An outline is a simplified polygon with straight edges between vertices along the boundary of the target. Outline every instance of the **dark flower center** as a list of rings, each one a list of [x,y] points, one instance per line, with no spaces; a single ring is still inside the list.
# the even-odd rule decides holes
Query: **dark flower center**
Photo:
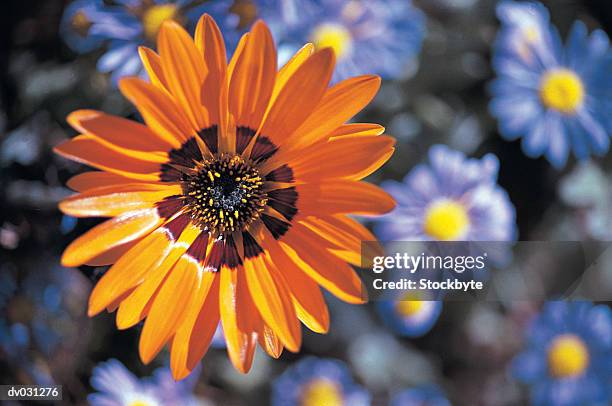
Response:
[[[263,180],[255,166],[249,161],[238,155],[221,154],[215,157],[197,163],[193,171],[193,175],[183,177],[183,188],[186,202],[193,219],[199,221],[202,226],[215,234],[243,230],[255,220],[259,218],[268,200],[267,195],[263,190]]]

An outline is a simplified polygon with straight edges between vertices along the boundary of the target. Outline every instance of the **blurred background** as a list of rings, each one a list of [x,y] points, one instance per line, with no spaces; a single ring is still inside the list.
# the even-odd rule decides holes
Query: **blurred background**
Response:
[[[67,114],[79,108],[91,108],[136,119],[134,109],[117,91],[109,75],[96,70],[96,62],[105,51],[104,47],[79,55],[70,48],[60,34],[62,17],[69,0],[6,0],[1,6],[0,93],[0,384],[63,384],[65,404],[86,404],[87,395],[95,391],[90,382],[95,366],[114,357],[137,377],[146,377],[167,365],[167,353],[145,367],[137,356],[139,328],[116,331],[113,315],[106,314],[90,319],[86,316],[87,296],[105,268],[64,269],[58,264],[61,251],[72,240],[97,222],[71,218],[58,212],[57,202],[71,193],[64,185],[67,179],[84,168],[53,154],[51,147],[76,134],[64,121]],[[518,240],[573,240],[610,239],[600,225],[611,224],[612,209],[598,203],[612,200],[612,154],[581,166],[572,158],[563,170],[555,170],[546,160],[526,158],[518,141],[507,142],[498,135],[496,120],[489,115],[487,84],[492,78],[491,49],[499,24],[493,0],[414,0],[414,5],[426,15],[426,32],[421,51],[398,79],[384,81],[376,99],[357,120],[383,124],[399,141],[393,158],[370,179],[375,184],[387,179],[402,179],[415,165],[426,160],[430,145],[442,143],[476,158],[492,151],[500,160],[499,184],[506,190],[517,212]],[[344,304],[329,296],[332,329],[327,336],[316,335],[306,330],[303,348],[299,354],[284,353],[278,361],[259,352],[251,372],[243,377],[232,368],[223,348],[211,349],[204,359],[202,368],[190,389],[197,402],[216,404],[266,404],[272,399],[274,379],[308,356],[341,360],[348,368],[351,379],[370,393],[373,404],[385,404],[398,391],[434,384],[455,405],[510,405],[527,403],[527,389],[516,382],[509,372],[509,364],[522,347],[525,328],[543,304],[532,302],[446,302],[436,323],[419,337],[406,338],[384,323],[375,304],[356,306]],[[582,19],[590,29],[599,28],[612,33],[612,6],[608,0],[552,0],[544,2],[563,37],[575,19]],[[602,269],[612,270],[612,254],[600,258]],[[554,281],[559,275],[542,270],[544,280]],[[254,16],[242,14],[239,22],[248,26]]]

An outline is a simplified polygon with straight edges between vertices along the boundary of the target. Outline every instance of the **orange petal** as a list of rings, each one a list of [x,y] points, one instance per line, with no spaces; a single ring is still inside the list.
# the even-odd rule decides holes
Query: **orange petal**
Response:
[[[336,216],[310,217],[303,220],[300,222],[326,240],[338,247],[330,250],[342,259],[356,266],[368,266],[374,256],[383,255],[382,247],[378,243],[376,237],[365,227],[349,217],[341,215]],[[365,246],[362,242],[368,242]]]
[[[245,271],[242,266],[239,266],[237,274],[237,324],[240,331],[251,332],[255,334],[260,331],[264,322],[259,311],[254,302],[248,287]]]
[[[304,323],[311,330],[318,333],[328,333],[330,320],[328,309],[320,289],[318,285],[315,281],[305,274],[303,270],[296,265],[281,248],[278,242],[269,238],[266,248],[270,251],[270,256],[266,259],[270,264],[272,260],[276,268],[281,269],[287,280],[291,281],[290,287],[293,301],[298,319]]]
[[[261,330],[258,334],[258,341],[261,347],[272,357],[276,359],[279,358],[282,353],[283,349],[283,345],[278,337],[271,328],[264,323]]]
[[[150,129],[154,131],[161,137],[173,142],[177,140],[181,143],[187,141],[190,137],[194,135],[199,128],[193,128],[188,119],[176,104],[174,100],[170,98],[168,94],[154,85],[137,78],[129,77],[120,80],[119,87],[121,91],[138,109]]]
[[[365,123],[350,123],[348,124],[344,124],[340,126],[330,133],[330,140],[332,139],[346,137],[375,136],[383,134],[386,129],[382,126],[377,124]]]
[[[170,270],[178,260],[184,253],[200,232],[199,228],[193,225],[189,225],[181,234],[177,241],[170,246],[170,251],[159,252],[155,256],[155,264],[150,266],[150,271],[142,284],[141,284],[120,304],[116,319],[116,324],[119,329],[126,329],[138,323],[145,317],[154,298],[159,290],[162,283],[167,276]]]
[[[64,142],[54,148],[55,152],[66,158],[107,171],[129,178],[147,181],[155,181],[159,180],[159,174],[160,167],[159,163],[148,161],[144,161],[130,155],[124,151],[109,147],[109,144],[101,142],[101,139],[92,135],[80,135],[72,139]]]
[[[206,128],[210,125],[207,111],[200,105],[200,98],[201,88],[208,71],[202,56],[198,51],[190,35],[176,22],[169,20],[162,24],[158,37],[158,48],[165,77],[170,91],[196,130]]]
[[[307,43],[293,55],[291,59],[279,70],[271,98],[269,106],[271,106],[288,80],[295,72],[314,52],[314,44]]]
[[[221,320],[226,340],[228,354],[232,363],[237,370],[243,373],[247,373],[251,366],[254,354],[255,334],[251,332],[246,332],[239,329],[237,317],[237,304],[238,300],[237,295],[237,270],[223,267],[220,272],[220,281],[219,304]]]
[[[89,172],[85,172],[74,176],[67,181],[66,186],[75,191],[82,192],[93,188],[117,185],[121,185],[135,183],[137,180],[132,179],[109,172],[99,171],[91,171]]]
[[[130,288],[132,289],[129,289],[124,293],[118,297],[107,306],[106,305],[106,309],[108,313],[112,313],[117,310],[117,309],[122,301],[134,290],[134,288]]]
[[[332,74],[335,61],[333,52],[329,47],[315,53],[300,65],[287,81],[286,85],[280,90],[279,94],[266,117],[259,132],[263,135],[268,137],[278,146],[291,135],[312,113],[325,93]]]
[[[285,280],[281,275],[268,267],[261,256],[244,260],[244,269],[249,290],[252,298],[266,324],[277,334],[283,343],[290,351],[297,352],[301,344],[301,333],[299,323],[297,319],[293,305],[290,298],[290,293]]]
[[[117,260],[117,262],[108,270],[98,282],[90,295],[89,302],[88,315],[92,317],[100,312],[111,303],[126,292],[143,282],[147,274],[159,264],[160,258],[164,258],[170,252],[171,242],[163,229],[159,228],[143,239]]]
[[[339,259],[325,249],[325,241],[301,224],[295,223],[280,242],[282,248],[290,259],[310,277],[340,299],[350,303],[365,303],[367,293],[363,287],[361,281],[352,268],[345,262]]]
[[[205,107],[208,112],[211,125],[220,124],[220,97],[221,87],[224,82],[227,69],[227,64],[225,44],[219,28],[215,22],[209,15],[205,14],[200,19],[197,25],[195,33],[195,44],[202,54],[208,70],[208,75],[205,77],[200,96],[201,104]]]
[[[169,87],[165,78],[163,70],[161,63],[161,58],[156,52],[149,48],[143,46],[139,46],[138,50],[140,58],[151,82],[153,84],[162,90],[168,91]]]
[[[93,140],[105,147],[120,154],[143,161],[145,163],[155,163],[160,164],[168,162],[168,153],[160,151],[151,152],[128,149],[112,143],[100,137],[96,136],[92,134],[84,134],[77,137],[89,137]]]
[[[270,31],[262,21],[258,21],[253,27],[244,48],[236,60],[230,77],[228,102],[230,114],[234,115],[237,126],[244,126],[255,129],[259,127],[263,115],[267,108],[270,96],[273,89],[276,77],[276,51]]]
[[[158,353],[166,343],[175,333],[178,327],[185,318],[197,290],[197,285],[201,283],[201,274],[196,263],[187,256],[182,256],[174,266],[162,286],[154,301],[148,314],[140,337],[139,348],[140,357],[145,364],[149,363]]]
[[[219,150],[232,153],[235,151],[236,136],[235,131],[235,119],[229,112],[229,88],[230,78],[236,66],[236,64],[246,45],[250,37],[251,33],[245,33],[240,39],[230,60],[224,77],[221,86],[219,98],[220,111],[219,112]]]
[[[97,256],[97,255],[114,247],[139,238],[149,233],[160,225],[162,221],[158,215],[156,209],[145,209],[124,214],[107,221],[93,228],[72,242],[64,251],[61,261],[62,265],[69,267],[73,267],[78,266]]]
[[[396,206],[393,198],[381,188],[372,184],[365,182],[337,179],[331,180],[297,186],[299,197],[299,208],[304,215],[321,215],[340,214],[379,215],[390,211]]]
[[[143,236],[141,238],[118,245],[108,250],[85,262],[85,265],[92,266],[103,266],[110,265],[114,263],[124,254],[132,247],[142,240]]]
[[[165,152],[181,145],[175,139],[167,140],[160,137],[146,126],[134,121],[92,110],[78,110],[69,114],[67,118],[68,123],[79,132],[93,134],[105,140],[122,148],[136,150],[152,152],[159,151]]]
[[[391,137],[385,136],[367,136],[369,137],[341,138],[321,143],[305,149],[289,163],[296,179],[301,180],[307,180],[325,178],[333,178],[366,176],[373,172],[385,163],[394,149],[395,140]]]
[[[172,342],[171,357],[171,368],[174,379],[179,380],[184,378],[194,369],[206,352],[213,337],[219,321],[219,282],[216,272],[204,272],[193,301],[190,305],[183,323],[179,326]]]
[[[119,215],[125,212],[153,207],[158,202],[169,196],[181,194],[182,190],[181,185],[170,185],[137,183],[135,184],[115,185],[95,188],[79,194],[70,197],[60,202],[59,207],[62,212],[69,215],[77,217],[110,217]]]
[[[337,84],[327,91],[321,101],[308,119],[294,134],[293,139],[288,141],[292,147],[297,148],[312,144],[322,139],[326,139],[330,133],[362,110],[373,98],[380,87],[381,80],[378,76],[370,75],[365,75],[347,79]]]

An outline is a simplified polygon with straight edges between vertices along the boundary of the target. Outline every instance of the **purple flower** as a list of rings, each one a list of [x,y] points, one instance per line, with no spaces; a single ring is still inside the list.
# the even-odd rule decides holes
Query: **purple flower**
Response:
[[[179,382],[174,381],[168,368],[160,368],[155,371],[153,377],[140,379],[133,375],[119,360],[112,359],[97,365],[94,369],[91,380],[91,386],[99,392],[88,395],[88,402],[94,406],[116,406],[135,405],[158,406],[168,405],[187,406],[196,405],[200,403],[193,393],[193,388],[200,372],[191,374],[189,378]]]
[[[279,59],[282,64],[306,42],[313,42],[316,48],[329,47],[334,49],[337,61],[335,81],[362,74],[377,74],[387,78],[398,78],[403,74],[410,63],[415,64],[425,32],[425,18],[423,13],[412,5],[411,0],[370,0],[366,1],[354,0],[259,0],[257,3],[260,16],[268,22],[279,43]]]
[[[612,399],[612,315],[607,305],[594,305],[589,302],[575,302],[555,301],[546,303],[541,313],[534,321],[528,331],[524,351],[515,358],[511,370],[517,379],[531,386],[531,402],[536,405],[609,405]]]
[[[502,24],[494,50],[493,65],[498,77],[491,84],[492,99],[489,110],[498,119],[500,132],[504,138],[511,140],[522,138],[522,148],[529,157],[545,156],[555,168],[562,168],[566,163],[571,150],[580,161],[591,155],[603,155],[608,151],[612,129],[612,117],[609,112],[612,107],[612,79],[609,73],[612,69],[612,54],[610,50],[608,36],[601,30],[596,30],[589,35],[584,23],[576,21],[571,29],[566,46],[562,44],[559,34],[548,22],[548,14],[541,4],[504,1],[497,8]]]
[[[370,395],[366,390],[354,382],[348,369],[342,362],[331,359],[323,359],[312,357],[307,357],[287,369],[273,384],[272,399],[272,404],[280,406],[299,405],[339,405],[344,404],[353,406],[370,405]]]
[[[376,228],[377,233],[382,240],[411,241],[512,241],[516,239],[515,210],[505,190],[497,184],[499,161],[493,154],[487,154],[481,159],[468,158],[461,152],[452,150],[442,145],[436,145],[429,150],[429,164],[419,164],[404,178],[403,182],[389,181],[383,183],[383,187],[397,200],[398,205],[394,211],[381,219]]]
[[[101,1],[87,2],[76,1],[66,9],[62,24],[62,33],[67,43],[76,51],[80,53],[86,52],[107,43],[107,50],[97,62],[98,71],[112,73],[112,79],[115,85],[122,76],[144,75],[144,70],[139,57],[138,46],[155,47],[157,35],[163,21],[170,19],[176,20],[188,29],[193,29],[202,14],[209,13],[220,26],[231,50],[236,45],[239,35],[238,31],[234,33],[240,19],[229,11],[232,2],[228,0],[219,0],[203,2],[191,0],[117,0],[111,5]]]

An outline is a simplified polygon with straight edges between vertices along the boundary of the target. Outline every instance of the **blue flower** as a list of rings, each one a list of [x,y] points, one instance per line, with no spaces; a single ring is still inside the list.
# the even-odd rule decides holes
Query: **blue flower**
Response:
[[[336,360],[307,357],[290,367],[279,377],[274,381],[272,393],[272,405],[284,406],[297,405],[353,405],[357,406],[370,404],[370,395],[366,390],[353,382],[349,369],[341,362]]]
[[[141,404],[154,406],[161,405],[161,400],[157,395],[156,388],[152,383],[140,380],[129,371],[122,363],[112,358],[111,360],[101,363],[94,368],[91,380],[91,386],[99,392],[88,395],[88,402],[93,406],[101,406],[114,405],[118,406],[134,404]]]
[[[423,291],[409,291],[397,300],[391,300],[381,301],[377,303],[377,310],[386,324],[398,334],[407,337],[418,337],[427,333],[434,325],[438,319],[442,309],[442,301],[424,297],[427,293]]]
[[[435,145],[429,151],[430,164],[419,164],[404,178],[403,182],[389,181],[383,183],[383,187],[395,198],[398,204],[394,211],[381,219],[375,230],[382,240],[409,241],[454,241],[513,241],[516,237],[515,210],[506,192],[497,183],[499,161],[493,154],[487,154],[481,159],[469,159],[461,152],[452,150],[442,145]]]
[[[103,37],[96,35],[91,35],[90,30],[94,21],[101,16],[100,3],[98,0],[76,0],[68,5],[64,11],[60,26],[60,32],[64,40],[69,47],[76,52],[81,53],[89,52],[100,46],[103,41]]]
[[[497,15],[502,24],[497,36],[495,47],[497,58],[505,57],[511,60],[518,59],[527,65],[537,63],[535,52],[542,53],[546,52],[551,48],[552,42],[549,19],[549,14],[546,8],[540,3],[527,2],[501,1],[497,7]]]
[[[534,405],[609,405],[612,400],[612,315],[607,305],[594,305],[588,302],[571,302],[557,301],[546,303],[541,313],[529,328],[524,351],[515,358],[512,367],[513,374],[519,380],[531,386],[531,400]]]
[[[190,0],[116,0],[113,6],[100,1],[85,3],[77,2],[72,4],[66,9],[63,19],[62,32],[67,43],[77,52],[86,52],[104,43],[108,43],[108,48],[98,61],[97,67],[100,72],[112,72],[112,79],[115,84],[121,77],[135,75],[145,75],[138,53],[138,46],[154,47],[156,41],[157,33],[164,20],[175,19],[191,30],[200,16],[204,13],[211,14],[224,33],[232,33],[239,21],[238,17],[228,12],[232,2],[228,0],[217,0],[204,3]],[[231,41],[236,42],[239,34],[223,36]],[[229,43],[230,48],[235,45]]]
[[[612,68],[612,56],[607,35],[602,30],[596,30],[589,36],[586,26],[580,20],[574,23],[565,46],[561,43],[560,35],[548,22],[548,14],[541,4],[514,3],[505,1],[497,7],[502,24],[494,52],[493,65],[498,77],[490,84],[493,98],[490,104],[491,113],[498,119],[500,132],[507,140],[522,138],[523,151],[530,157],[545,156],[553,166],[560,168],[565,165],[571,150],[580,161],[592,154],[603,155],[608,151],[612,129],[612,117],[609,112],[612,107],[612,81],[609,74]]]
[[[318,0],[314,1],[292,0],[258,0],[259,15],[268,22],[279,43],[279,55],[280,63],[284,62],[306,42],[312,42],[318,48],[330,46],[334,49],[338,63],[334,79],[339,80],[352,76],[363,74],[377,74],[389,79],[401,77],[410,62],[414,63],[420,50],[425,30],[425,18],[422,12],[414,7],[409,0]]]
[[[170,405],[191,406],[202,405],[202,403],[193,393],[201,372],[201,367],[199,364],[188,377],[177,382],[173,377],[170,368],[158,368],[153,373],[152,381],[156,389],[159,399],[161,399],[163,405]]]
[[[199,373],[192,374],[189,378],[179,382],[174,381],[169,370],[165,368],[160,368],[155,371],[153,377],[140,379],[133,375],[119,360],[112,359],[95,366],[91,379],[91,386],[99,392],[88,395],[88,402],[93,406],[107,406],[114,405],[118,406],[131,405],[159,406],[166,405],[195,405],[199,402],[192,392]]]
[[[391,398],[390,406],[450,406],[451,404],[440,389],[437,387],[432,385],[428,385],[415,388],[407,389],[400,392]]]

